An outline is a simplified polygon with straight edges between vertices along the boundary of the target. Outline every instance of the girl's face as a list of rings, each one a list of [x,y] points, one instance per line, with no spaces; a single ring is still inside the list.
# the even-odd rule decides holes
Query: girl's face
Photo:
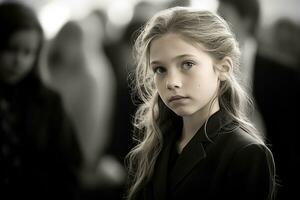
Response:
[[[22,30],[13,34],[8,43],[7,48],[0,52],[0,79],[5,82],[9,84],[15,84],[21,80],[32,70],[34,63],[36,59],[37,51],[40,41],[38,32],[34,30]]]
[[[150,67],[154,72],[154,81],[160,96],[164,103],[174,112],[178,115],[183,117],[186,116],[191,116],[197,113],[207,113],[210,102],[216,95],[218,84],[218,72],[214,70],[213,66],[214,62],[210,55],[198,48],[192,45],[178,35],[171,33],[152,41],[150,48]]]

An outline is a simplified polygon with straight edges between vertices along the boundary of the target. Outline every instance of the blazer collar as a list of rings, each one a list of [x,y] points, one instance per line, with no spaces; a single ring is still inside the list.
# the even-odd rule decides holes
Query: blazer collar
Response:
[[[195,135],[189,142],[185,147],[179,156],[177,161],[171,172],[168,172],[168,163],[171,150],[172,146],[176,139],[176,130],[171,133],[170,137],[166,137],[167,141],[165,141],[165,144],[156,163],[156,167],[153,179],[153,186],[155,199],[161,200],[166,199],[167,185],[167,174],[170,173],[171,181],[171,190],[173,190],[178,184],[193,168],[199,162],[206,157],[206,153],[205,148],[207,144],[214,142],[217,137],[220,130],[221,129],[232,121],[228,115],[222,110],[219,110],[210,117],[206,125],[206,133],[205,130],[205,126],[202,126]]]
[[[219,110],[212,115],[211,115],[207,122],[206,126],[204,125],[201,127],[195,135],[194,138],[198,137],[201,142],[207,142],[211,143],[212,142],[216,139],[215,137],[217,136],[221,129],[223,129],[229,124],[233,121],[231,117],[222,109]]]

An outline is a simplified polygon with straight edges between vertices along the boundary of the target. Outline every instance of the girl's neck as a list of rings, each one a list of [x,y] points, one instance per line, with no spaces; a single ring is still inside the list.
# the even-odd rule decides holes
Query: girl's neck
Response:
[[[183,117],[183,127],[181,136],[178,142],[178,145],[179,153],[191,139],[204,124],[209,117],[220,109],[218,100],[215,100],[213,104],[210,110],[209,108],[210,106],[209,105],[198,111],[192,115]]]

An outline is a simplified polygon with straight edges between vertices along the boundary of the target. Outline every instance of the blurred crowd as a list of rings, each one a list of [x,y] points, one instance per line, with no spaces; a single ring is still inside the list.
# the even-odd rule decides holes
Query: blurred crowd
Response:
[[[30,6],[6,1],[0,3],[0,156],[1,163],[0,170],[1,188],[6,191],[0,194],[0,199],[16,199],[27,195],[31,199],[57,199],[61,197],[65,199],[91,200],[98,199],[122,199],[126,188],[126,169],[123,160],[133,144],[132,135],[132,120],[138,101],[130,87],[131,73],[134,67],[131,55],[134,39],[140,28],[155,12],[165,8],[177,6],[191,6],[191,2],[182,0],[160,2],[142,1],[135,5],[133,18],[128,24],[118,31],[118,37],[112,37],[106,29],[108,21],[105,10],[95,9],[83,18],[68,20],[52,39],[46,39],[36,14]],[[241,72],[241,79],[249,92],[253,94],[256,109],[253,113],[252,119],[269,144],[275,160],[278,179],[278,199],[290,199],[296,194],[299,180],[300,154],[297,144],[299,130],[298,125],[300,110],[299,100],[300,94],[300,21],[294,21],[288,18],[280,18],[266,31],[259,26],[260,12],[259,1],[251,0],[242,1],[234,0],[219,0],[218,12],[230,23],[242,49]]]

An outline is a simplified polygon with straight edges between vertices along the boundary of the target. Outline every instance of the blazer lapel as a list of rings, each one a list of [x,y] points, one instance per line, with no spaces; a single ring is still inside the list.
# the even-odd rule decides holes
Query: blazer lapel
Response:
[[[176,186],[193,168],[196,164],[206,157],[206,153],[203,145],[201,139],[200,134],[196,134],[191,140],[188,144],[183,150],[176,163],[171,173],[171,190],[173,190]]]
[[[179,157],[171,173],[171,190],[173,191],[177,185],[195,166],[197,164],[207,156],[206,148],[207,144],[212,143],[217,138],[219,131],[232,121],[222,109],[212,115],[209,119],[206,126],[202,126],[190,141],[185,147]]]

